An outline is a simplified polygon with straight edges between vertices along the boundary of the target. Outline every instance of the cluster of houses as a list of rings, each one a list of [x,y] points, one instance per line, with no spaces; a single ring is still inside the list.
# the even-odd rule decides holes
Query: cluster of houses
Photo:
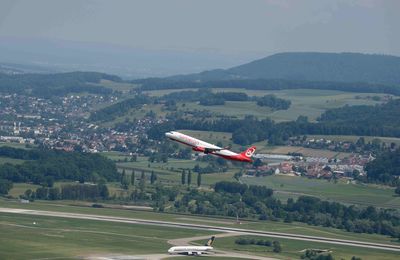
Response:
[[[112,96],[90,95],[71,95],[63,97],[55,97],[51,99],[45,99],[22,95],[12,94],[0,97],[0,142],[28,144],[39,144],[52,149],[68,151],[80,150],[86,152],[97,152],[117,150],[122,151],[127,150],[129,145],[134,145],[138,143],[139,139],[145,135],[148,128],[155,124],[162,123],[162,119],[158,119],[153,117],[145,117],[136,121],[127,128],[123,130],[117,130],[113,128],[100,129],[98,124],[88,123],[87,119],[94,108],[106,102],[111,103],[117,102],[119,98]]]
[[[334,178],[354,178],[355,174],[361,176],[365,175],[364,166],[369,162],[375,159],[372,155],[368,155],[352,154],[348,157],[341,160],[337,159],[332,161],[332,158],[318,157],[307,157],[269,154],[260,154],[256,156],[263,162],[256,166],[248,166],[246,172],[247,176],[263,176],[277,174],[292,176],[303,176],[311,178],[331,179]]]

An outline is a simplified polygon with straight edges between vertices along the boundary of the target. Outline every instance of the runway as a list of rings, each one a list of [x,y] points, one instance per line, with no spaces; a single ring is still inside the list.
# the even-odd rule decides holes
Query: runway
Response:
[[[298,240],[332,244],[344,245],[357,247],[378,249],[390,251],[400,252],[400,245],[394,245],[379,243],[375,243],[353,240],[338,239],[318,236],[311,236],[287,233],[274,232],[235,228],[214,226],[208,225],[194,224],[180,223],[164,221],[151,220],[110,216],[86,214],[62,212],[37,210],[9,208],[0,207],[0,212],[7,213],[31,215],[57,217],[66,218],[83,219],[103,221],[124,223],[148,225],[162,226],[180,228],[196,229],[220,232],[234,233],[238,235],[251,235]]]

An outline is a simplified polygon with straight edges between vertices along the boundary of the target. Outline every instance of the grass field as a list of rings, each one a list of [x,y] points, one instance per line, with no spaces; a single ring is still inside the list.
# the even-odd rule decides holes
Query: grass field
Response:
[[[202,140],[208,142],[216,144],[217,142],[221,142],[225,145],[226,144],[227,145],[231,143],[232,133],[224,132],[203,131],[191,130],[176,130],[178,131],[185,134]]]
[[[347,104],[350,105],[372,105],[380,103],[371,99],[365,99],[369,96],[379,96],[383,98],[384,94],[359,93],[343,92],[342,91],[326,90],[299,89],[285,90],[266,91],[258,90],[233,89],[215,89],[216,92],[225,91],[239,91],[247,93],[250,96],[262,96],[268,94],[273,94],[281,98],[290,100],[292,102],[291,107],[287,110],[281,110],[273,112],[268,116],[277,121],[282,121],[295,120],[300,115],[308,116],[309,120],[314,120],[323,112],[327,109],[341,107]],[[362,97],[358,99],[355,97],[357,96]]]
[[[44,259],[61,258],[68,259],[85,258],[89,256],[114,253],[131,255],[142,254],[165,253],[170,246],[167,242],[169,239],[211,234],[208,232],[204,231],[163,227],[159,227],[99,221],[47,217],[10,214],[2,214],[0,216],[0,259]]]
[[[271,247],[252,245],[239,245],[235,244],[235,240],[239,237],[232,237],[218,238],[215,243],[215,246],[221,249],[228,251],[240,253],[248,253],[282,259],[300,259],[304,249],[325,249],[329,250],[335,259],[350,259],[354,256],[360,257],[364,260],[368,259],[372,260],[379,259],[381,260],[398,259],[399,255],[398,253],[374,249],[357,248],[348,246],[331,244],[325,244],[313,242],[293,240],[283,239],[277,239],[265,237],[245,236],[242,237],[249,238],[260,239],[272,241],[276,240],[280,242],[282,249],[282,253],[274,253]],[[196,244],[200,244],[202,241],[196,241]]]
[[[270,117],[268,116],[272,113],[272,109],[268,107],[264,107],[258,106],[255,102],[247,101],[226,101],[224,105],[206,106],[199,105],[197,102],[185,102],[186,106],[179,109],[184,111],[203,110],[207,110],[217,115],[226,115],[224,116],[243,118],[247,115],[251,115],[255,116],[260,119]]]
[[[269,146],[264,142],[260,142],[255,144],[253,144],[257,146],[257,153],[264,153],[281,154],[285,155],[289,153],[300,153],[304,155],[302,156],[313,157],[318,157],[335,158],[342,159],[352,154],[343,152],[338,152],[322,149],[317,149],[307,148],[295,146]]]
[[[18,195],[23,195],[26,190],[30,189],[34,191],[35,190],[39,187],[41,186],[37,185],[24,183],[13,183],[13,187],[9,192],[8,194],[15,198],[17,198],[20,196]]]
[[[297,177],[278,175],[262,177],[245,177],[241,178],[241,181],[248,184],[264,185],[272,189],[277,192],[276,195],[283,198],[292,197],[297,197],[301,195],[309,195],[318,197],[325,200],[329,200],[352,204],[369,205],[380,207],[395,208],[400,209],[400,197],[395,197],[393,189],[386,186],[382,186],[362,184],[353,184],[342,181],[337,182],[339,183],[329,182],[325,180],[309,179],[301,177]]]
[[[112,90],[117,91],[121,91],[125,93],[128,92],[133,89],[138,87],[138,85],[130,83],[114,82],[115,81],[106,80],[102,79],[99,84],[95,84],[97,85],[112,89]]]
[[[7,201],[0,199],[0,207],[19,208],[75,213],[92,214],[133,218],[138,218],[150,220],[157,220],[170,221],[180,223],[190,223],[222,226],[229,227],[236,227],[235,219],[226,217],[208,217],[180,214],[170,214],[147,211],[121,209],[95,208],[80,206],[75,206],[70,204],[77,204],[77,202],[69,201],[57,201],[53,202],[45,201],[35,201],[34,203],[24,204],[13,201]],[[302,223],[288,223],[269,221],[248,221],[244,220],[242,224],[238,227],[247,229],[271,231],[292,233],[296,234],[320,236],[328,237],[332,238],[351,239],[362,241],[395,244],[399,244],[395,239],[385,236],[374,234],[359,234],[331,228],[312,226]]]

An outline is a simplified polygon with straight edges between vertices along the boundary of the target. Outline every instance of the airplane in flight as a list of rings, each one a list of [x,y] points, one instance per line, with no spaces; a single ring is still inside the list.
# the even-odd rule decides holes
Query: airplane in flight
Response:
[[[245,151],[239,154],[229,150],[203,141],[187,135],[175,131],[171,131],[164,134],[168,137],[168,138],[172,140],[192,147],[192,150],[205,153],[206,154],[211,154],[219,156],[229,160],[231,160],[252,163],[252,156],[256,150],[255,146],[250,147]]]
[[[204,246],[177,246],[171,247],[168,251],[169,254],[177,254],[192,255],[196,256],[197,255],[206,254],[213,249],[212,245],[215,239],[215,236],[212,236],[207,242]]]

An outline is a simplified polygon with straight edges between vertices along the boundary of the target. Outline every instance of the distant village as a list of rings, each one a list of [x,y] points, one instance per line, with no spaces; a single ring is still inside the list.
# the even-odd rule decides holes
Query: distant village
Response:
[[[129,127],[101,127],[97,124],[91,123],[87,120],[93,110],[106,102],[113,103],[118,101],[118,97],[114,96],[88,95],[72,95],[64,97],[55,97],[48,99],[13,94],[0,97],[0,142],[17,143],[29,145],[36,145],[52,149],[68,151],[81,151],[91,153],[113,151],[118,151],[130,153],[141,153],[146,147],[140,141],[147,138],[146,132],[149,128],[166,121],[153,115],[146,116],[133,122],[126,122]],[[293,176],[305,176],[311,178],[335,179],[340,178],[352,178],[365,175],[364,166],[374,158],[370,153],[366,153],[366,145],[372,146],[381,144],[365,144],[363,140],[355,142],[337,142],[327,139],[311,139],[304,136],[289,138],[287,145],[344,152],[349,152],[349,156],[341,159],[333,158],[304,156],[300,154],[279,155],[275,154],[257,154],[256,158],[260,161],[261,165],[246,166],[246,176],[262,176],[274,174],[283,174]]]
[[[77,150],[90,153],[110,151],[127,151],[138,143],[140,138],[146,137],[146,130],[155,124],[165,122],[161,119],[157,119],[151,116],[142,118],[135,121],[130,128],[120,131],[111,127],[100,129],[99,125],[88,122],[89,115],[95,108],[105,103],[113,103],[118,101],[118,97],[112,96],[88,95],[85,96],[73,95],[65,97],[54,97],[51,99],[45,99],[15,94],[0,96],[0,142],[11,142],[30,145],[37,145],[53,149],[68,151],[73,151]]]

